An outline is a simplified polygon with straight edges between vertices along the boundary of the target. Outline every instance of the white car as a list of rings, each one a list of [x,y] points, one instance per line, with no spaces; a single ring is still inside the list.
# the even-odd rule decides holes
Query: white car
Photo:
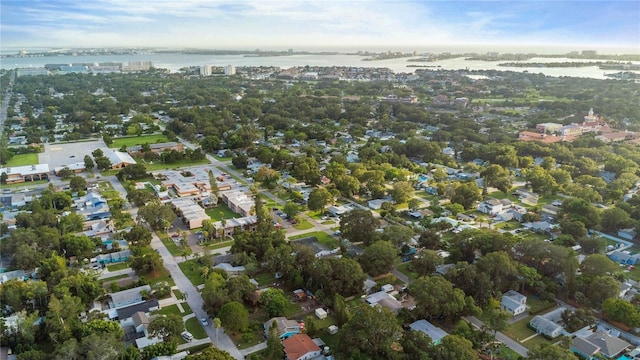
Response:
[[[207,317],[201,317],[200,320],[201,324],[205,327],[207,327],[208,326],[208,322],[206,318]]]

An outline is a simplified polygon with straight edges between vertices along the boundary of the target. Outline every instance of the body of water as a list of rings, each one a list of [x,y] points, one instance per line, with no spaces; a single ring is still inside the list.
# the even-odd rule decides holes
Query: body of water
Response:
[[[571,68],[503,67],[497,66],[500,62],[480,61],[469,61],[462,58],[457,58],[431,62],[408,62],[406,58],[372,61],[363,61],[364,57],[356,55],[301,55],[266,57],[247,57],[240,55],[198,55],[170,53],[170,54],[151,54],[99,56],[57,56],[26,58],[6,58],[0,59],[0,68],[5,69],[32,67],[42,67],[46,64],[59,64],[113,62],[122,63],[133,61],[152,61],[155,68],[164,68],[174,72],[183,67],[208,65],[217,66],[233,65],[238,66],[273,66],[285,69],[297,66],[338,66],[361,67],[385,67],[397,72],[413,73],[418,67],[407,67],[407,65],[427,65],[430,70],[442,69],[447,70],[494,70],[536,73],[557,77],[563,76],[606,79],[604,71],[595,66]],[[599,60],[552,58],[534,58],[523,62],[597,61]],[[619,72],[610,70],[606,73],[614,73]]]

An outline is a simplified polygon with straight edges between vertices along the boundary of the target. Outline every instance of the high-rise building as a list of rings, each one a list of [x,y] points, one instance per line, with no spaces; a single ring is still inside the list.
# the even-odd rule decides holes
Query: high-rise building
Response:
[[[224,71],[225,75],[234,75],[236,74],[236,70],[234,65],[227,65],[226,67],[225,65]]]
[[[211,66],[209,65],[202,65],[200,69],[200,75],[203,76],[210,76],[211,74]]]

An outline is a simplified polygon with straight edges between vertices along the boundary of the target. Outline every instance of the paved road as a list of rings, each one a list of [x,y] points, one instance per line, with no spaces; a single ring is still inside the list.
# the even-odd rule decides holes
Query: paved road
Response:
[[[165,267],[169,272],[176,285],[182,293],[187,295],[187,302],[197,318],[208,317],[203,308],[203,301],[201,295],[179,268],[178,264],[161,241],[154,231],[152,237],[151,247],[157,250],[161,256]],[[244,359],[244,357],[229,337],[222,331],[216,336],[215,330],[211,324],[205,328],[210,341],[217,347],[222,350],[229,352],[234,359]],[[192,346],[198,343],[194,341],[188,345]]]
[[[240,350],[240,352],[244,355],[242,356],[246,356],[259,351],[263,350],[267,348],[267,342],[265,341],[253,346],[246,349]]]
[[[513,340],[507,336],[500,332],[497,332],[495,336],[496,339],[501,342],[506,346],[520,355],[526,357],[528,353],[528,349],[516,341]],[[480,320],[475,317],[471,316],[466,316],[468,317],[463,317],[463,319],[477,327],[477,328],[482,329],[485,324]]]

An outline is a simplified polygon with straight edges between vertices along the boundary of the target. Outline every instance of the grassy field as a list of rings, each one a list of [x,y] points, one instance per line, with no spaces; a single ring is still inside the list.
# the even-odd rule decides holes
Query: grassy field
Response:
[[[108,265],[107,264],[107,269],[111,272],[125,269],[129,268],[129,267],[128,263],[124,262],[123,263],[119,263]]]
[[[180,268],[185,275],[191,282],[195,286],[199,285],[204,283],[204,280],[201,274],[200,270],[204,265],[198,263],[198,259],[193,259],[178,264]]]
[[[113,142],[110,146],[110,148],[120,148],[124,146],[130,147],[147,143],[151,144],[156,143],[169,142],[169,139],[165,135],[161,134],[155,134],[157,135],[139,136],[127,137],[117,138],[113,139]]]
[[[211,217],[212,221],[217,222],[215,221],[220,221],[223,219],[239,218],[241,216],[232,211],[225,203],[219,202],[215,208],[205,210],[206,214]]]
[[[298,230],[307,230],[313,228],[313,226],[311,223],[304,219],[300,219],[297,224],[293,225],[293,229],[294,228]]]
[[[338,241],[330,235],[324,232],[312,232],[305,234],[290,237],[289,240],[294,240],[311,237],[315,237],[319,243],[323,245],[329,249],[333,249],[338,247],[339,245]]]
[[[197,318],[193,317],[188,319],[185,323],[185,327],[187,331],[188,331],[193,335],[195,339],[202,339],[207,337],[207,335],[205,331]]]
[[[34,153],[30,153],[26,154],[17,154],[15,155],[7,162],[6,167],[11,167],[31,165],[38,164],[39,162],[38,158],[38,154]]]

